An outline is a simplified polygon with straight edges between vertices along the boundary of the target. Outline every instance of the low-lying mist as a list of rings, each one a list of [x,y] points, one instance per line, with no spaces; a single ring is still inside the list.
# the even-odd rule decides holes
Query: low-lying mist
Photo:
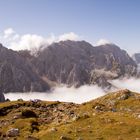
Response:
[[[128,89],[134,92],[139,92],[140,94],[140,79],[132,77],[133,78],[128,78],[130,79],[126,78],[113,80],[111,82],[112,85],[117,86],[115,87],[119,90],[120,89]]]
[[[93,99],[97,98],[106,94],[106,92],[101,88],[95,85],[91,86],[85,85],[78,88],[71,87],[69,88],[65,86],[56,87],[52,92],[46,93],[40,93],[36,92],[28,93],[11,93],[5,94],[5,98],[7,98],[11,100],[15,100],[23,98],[21,99],[26,100],[32,100],[37,99],[49,101],[61,101],[68,102],[81,103],[92,100]],[[124,79],[119,79],[110,81],[113,86],[117,88],[110,89],[108,92],[110,92],[123,89],[128,89],[135,92],[140,92],[140,79],[132,78],[126,79],[128,78],[122,78]]]
[[[11,93],[5,94],[5,98],[7,98],[11,100],[16,100],[22,98],[24,100],[37,99],[51,101],[62,101],[67,102],[82,103],[101,96],[105,94],[103,90],[97,86],[89,86],[85,85],[78,88],[71,87],[69,88],[65,86],[55,88],[52,92],[46,93],[31,92],[27,93]]]

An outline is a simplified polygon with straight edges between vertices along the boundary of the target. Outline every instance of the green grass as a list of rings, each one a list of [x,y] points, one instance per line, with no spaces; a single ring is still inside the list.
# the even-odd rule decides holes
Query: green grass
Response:
[[[0,109],[3,108],[15,105],[20,104],[20,107],[11,109],[8,114],[4,116],[0,116],[0,122],[5,121],[5,124],[0,127],[0,131],[4,134],[11,128],[19,128],[21,134],[17,138],[17,140],[25,140],[27,136],[33,136],[42,140],[59,140],[62,135],[72,140],[78,140],[76,139],[81,138],[84,140],[135,140],[136,138],[140,138],[140,120],[137,116],[140,112],[140,95],[136,93],[131,93],[132,95],[128,99],[122,100],[117,99],[124,94],[127,94],[121,90],[121,92],[113,93],[108,94],[102,97],[80,105],[66,103],[54,102],[39,102],[38,105],[34,105],[30,102],[21,101],[1,103],[0,105]],[[12,119],[16,115],[21,115],[21,111],[25,109],[31,109],[40,117],[36,118],[24,118],[20,117],[16,119]],[[32,131],[32,122],[38,122],[38,127],[39,131]],[[73,114],[78,116],[78,119],[74,120],[72,116],[67,115],[70,109],[75,113]],[[98,105],[103,106],[103,110],[101,111],[94,109]],[[110,105],[109,102],[110,100],[116,102],[112,105]],[[110,108],[115,108],[117,112],[112,112]],[[41,110],[41,107],[46,107],[46,110]],[[53,119],[49,121],[43,121],[46,119]],[[59,118],[59,122],[54,120]],[[55,128],[54,132],[51,130]]]

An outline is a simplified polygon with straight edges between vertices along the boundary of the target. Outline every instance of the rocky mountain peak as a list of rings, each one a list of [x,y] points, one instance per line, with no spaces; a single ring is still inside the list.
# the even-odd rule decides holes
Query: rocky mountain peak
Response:
[[[65,84],[69,86],[73,86],[78,87],[86,84],[90,85],[92,84],[96,84],[104,88],[108,88],[112,85],[107,81],[117,78],[125,76],[132,76],[136,74],[137,68],[135,61],[128,55],[126,51],[122,50],[117,46],[113,44],[107,44],[99,46],[93,46],[89,43],[85,41],[72,41],[68,40],[66,41],[61,41],[57,43],[54,43],[48,46],[44,46],[42,50],[38,52],[38,55],[34,56],[27,50],[17,52],[6,48],[0,45],[0,86],[1,92],[14,92],[37,91],[45,91],[50,89],[53,82],[53,85]]]
[[[85,41],[73,41],[67,40],[69,41],[63,41],[56,43],[53,44],[47,47],[41,52],[40,53],[38,57],[33,63],[37,69],[37,72],[41,75],[48,78],[49,79],[58,83],[62,83],[70,85],[74,85],[78,86],[86,84],[97,84],[103,87],[109,85],[111,85],[107,82],[108,78],[106,76],[99,72],[103,70],[106,71],[104,72],[109,71],[115,75],[118,75],[112,78],[123,76],[126,74],[128,75],[132,75],[136,73],[136,65],[132,58],[128,55],[126,51],[122,50],[117,46],[113,44],[108,44],[94,47],[92,45]],[[97,75],[97,70],[98,70],[98,74]]]
[[[134,61],[138,64],[140,64],[140,53],[135,53],[135,55],[134,53],[132,57]]]

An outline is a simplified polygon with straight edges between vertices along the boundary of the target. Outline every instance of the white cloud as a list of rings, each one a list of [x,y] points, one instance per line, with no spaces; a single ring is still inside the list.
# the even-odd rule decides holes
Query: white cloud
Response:
[[[76,34],[72,32],[63,34],[59,36],[54,36],[56,35],[52,34],[48,37],[44,37],[36,34],[28,34],[20,35],[13,30],[12,28],[7,28],[9,29],[4,30],[3,34],[0,37],[2,43],[7,47],[14,50],[26,50],[24,49],[33,50],[31,49],[36,50],[37,50],[41,47],[40,46],[44,45],[46,46],[52,44],[54,42],[56,42],[68,40],[75,40],[73,41],[80,39],[80,37]]]
[[[21,37],[17,34],[14,34],[12,38],[12,40],[16,40],[20,38]]]
[[[75,40],[79,40],[79,36],[76,34],[72,32],[68,33],[61,35],[58,37],[58,41],[72,40],[77,41]]]
[[[4,38],[7,38],[14,34],[15,32],[12,28],[8,28],[4,30]]]
[[[39,36],[34,34],[30,35],[32,34],[27,34],[22,36],[21,36],[19,40],[20,41],[15,42],[11,42],[10,47],[11,49],[18,50],[23,50],[27,49],[28,50],[32,50],[33,48],[37,48],[44,44],[45,43],[45,39],[41,36]]]
[[[56,37],[52,32],[50,35],[46,40],[46,42],[49,44],[53,44],[51,43],[56,42]]]
[[[105,39],[101,39],[95,44],[98,46],[108,44],[113,44],[111,42]]]

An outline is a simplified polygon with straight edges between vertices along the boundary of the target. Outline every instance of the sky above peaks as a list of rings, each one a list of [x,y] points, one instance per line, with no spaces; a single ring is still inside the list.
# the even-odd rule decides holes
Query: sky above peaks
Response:
[[[41,41],[46,42],[50,42],[54,41],[64,40],[69,38],[75,40],[79,38],[90,42],[93,44],[97,44],[98,40],[104,41],[107,40],[114,43],[118,45],[123,49],[127,50],[131,54],[135,52],[140,52],[140,7],[140,0],[0,0],[0,41],[6,45],[10,44],[12,46],[25,45],[23,46],[35,45],[31,42],[36,39],[39,45]],[[10,32],[6,33],[7,29]],[[12,35],[12,38],[9,37]]]

